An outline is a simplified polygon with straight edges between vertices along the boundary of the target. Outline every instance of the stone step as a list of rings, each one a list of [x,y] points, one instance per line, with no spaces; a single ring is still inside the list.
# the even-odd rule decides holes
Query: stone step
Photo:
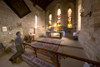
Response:
[[[32,66],[33,67],[56,67],[56,66],[52,64],[40,59],[35,57],[35,55],[31,54],[29,54],[25,52],[22,56],[25,62]],[[16,50],[14,46],[13,46],[11,46],[12,53],[13,51],[15,54]]]
[[[53,65],[40,59],[33,56],[34,55],[29,55],[24,53],[22,56],[25,62],[27,62],[29,64],[33,67],[35,66],[36,67],[57,67]]]

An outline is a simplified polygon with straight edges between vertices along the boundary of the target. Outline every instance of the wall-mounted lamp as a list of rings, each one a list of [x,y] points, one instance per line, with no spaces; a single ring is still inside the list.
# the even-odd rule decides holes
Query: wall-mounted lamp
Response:
[[[84,12],[85,12],[84,8],[82,8],[80,9],[81,15],[82,18],[84,16]]]
[[[87,14],[85,15],[91,17],[92,15],[92,11],[91,11]]]
[[[21,22],[17,22],[17,26],[22,26],[22,23]]]
[[[9,30],[11,31],[12,30],[12,26],[8,27]]]
[[[85,13],[85,9],[83,8],[82,7],[80,11],[81,13],[81,17],[86,17],[87,16],[91,17],[92,15],[92,11],[89,11],[86,15]]]

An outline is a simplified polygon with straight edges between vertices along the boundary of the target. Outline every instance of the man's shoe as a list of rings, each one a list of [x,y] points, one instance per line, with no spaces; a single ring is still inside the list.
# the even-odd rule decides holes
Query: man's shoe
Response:
[[[8,60],[12,62],[12,63],[16,63],[16,60],[12,58]]]
[[[12,62],[14,60],[11,58],[8,60]]]

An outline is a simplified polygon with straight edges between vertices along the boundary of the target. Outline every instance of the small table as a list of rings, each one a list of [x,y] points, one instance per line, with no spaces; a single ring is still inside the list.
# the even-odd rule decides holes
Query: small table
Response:
[[[47,32],[46,33],[47,37],[51,37],[49,38],[53,37],[51,35],[51,33],[59,33],[60,35],[59,36],[60,40],[62,37],[65,37],[65,32],[63,31],[52,31],[54,32],[49,31]]]

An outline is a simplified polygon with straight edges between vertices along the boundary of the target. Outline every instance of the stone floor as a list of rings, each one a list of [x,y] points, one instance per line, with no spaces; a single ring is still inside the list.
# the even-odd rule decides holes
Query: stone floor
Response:
[[[73,39],[66,38],[62,38],[62,43],[60,44],[65,45],[64,47],[60,47],[61,49],[62,50],[58,50],[61,52],[67,54],[76,56],[86,58],[86,56],[83,49],[82,48],[78,41],[74,41]],[[3,55],[5,56],[0,57],[0,67],[30,67],[27,63],[23,62],[19,64],[11,64],[8,60],[12,55],[12,53],[8,54]],[[85,63],[74,59],[68,58],[61,58],[60,64],[61,62],[61,67],[83,67],[84,64]]]
[[[31,66],[24,62],[19,63],[15,64],[12,64],[9,60],[9,58],[14,54],[10,53],[8,54],[3,54],[2,58],[1,56],[0,59],[0,67],[31,67]]]
[[[61,39],[65,42],[60,43],[67,46],[63,47],[62,48],[62,53],[63,53],[76,56],[78,57],[87,58],[84,52],[84,51],[81,46],[79,42],[77,41],[72,40],[74,39],[63,38]],[[85,63],[74,59],[68,58],[64,59],[63,57],[61,60],[61,67],[83,67],[84,64]]]
[[[59,47],[58,53],[59,52],[71,55],[84,58],[87,58],[83,49],[79,42],[72,39],[74,38],[71,37],[67,38],[62,38],[61,41],[62,39],[61,45],[66,45],[62,47]],[[69,58],[61,58],[60,63],[61,63],[61,67],[83,67],[84,63],[84,62],[73,59]],[[49,58],[43,57],[47,59]],[[40,38],[39,40],[41,40]]]

